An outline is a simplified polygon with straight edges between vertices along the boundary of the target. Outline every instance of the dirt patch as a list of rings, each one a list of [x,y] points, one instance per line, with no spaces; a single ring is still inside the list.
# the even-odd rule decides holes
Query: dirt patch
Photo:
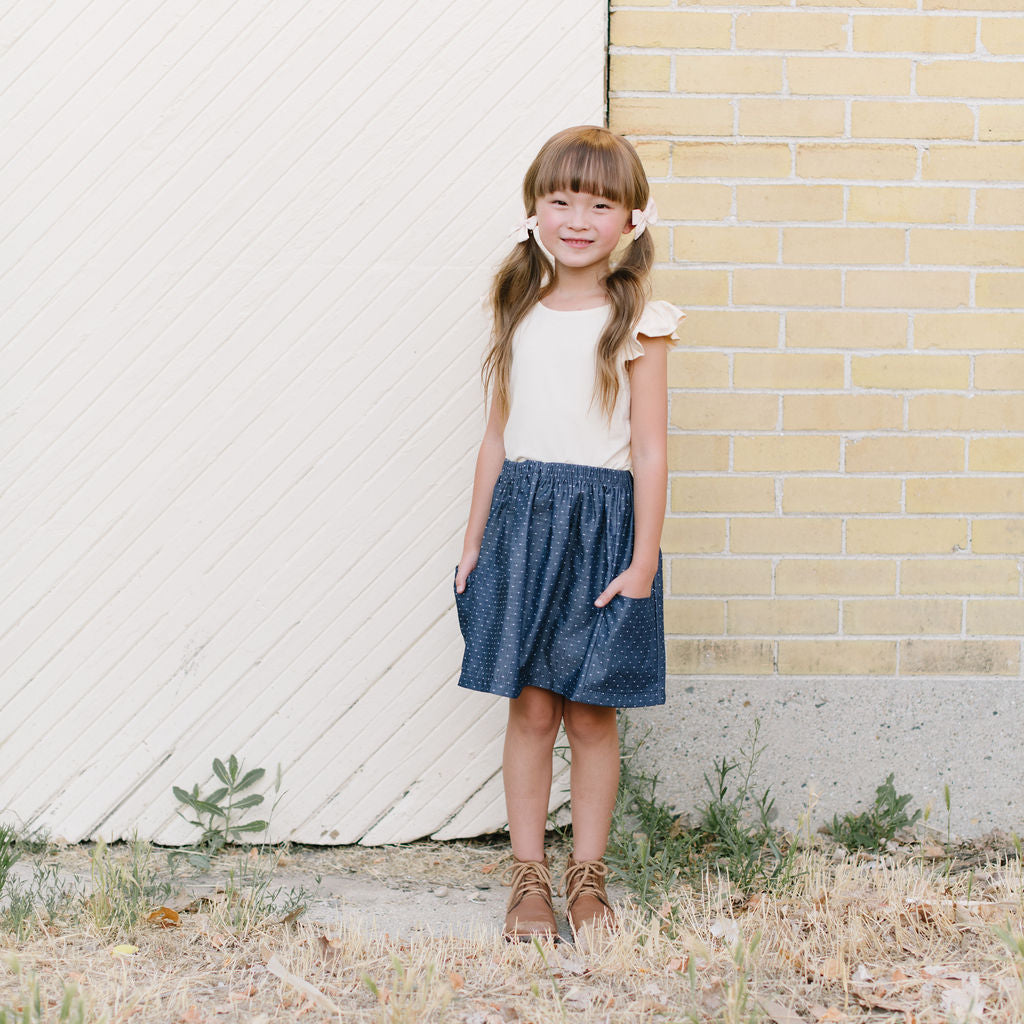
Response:
[[[675,888],[651,914],[618,897],[622,928],[605,943],[586,950],[569,944],[505,944],[498,935],[506,891],[498,879],[510,856],[506,842],[420,843],[391,848],[294,848],[279,856],[257,914],[235,901],[252,879],[253,858],[227,854],[205,873],[177,872],[166,898],[179,920],[142,921],[128,933],[98,928],[89,915],[35,915],[21,937],[0,930],[0,949],[17,957],[20,974],[0,965],[0,1008],[32,1005],[36,983],[42,1020],[56,1019],[63,999],[79,1000],[85,1020],[150,1024],[243,1021],[457,1022],[461,1024],[633,1023],[637,1021],[914,1021],[918,1024],[973,1020],[1014,1021],[1024,1018],[1024,909],[1020,860],[1010,841],[996,837],[985,843],[950,847],[923,841],[880,856],[849,855],[821,841],[798,855],[793,884],[777,895],[736,893],[723,878],[708,876],[700,888]],[[39,864],[87,886],[91,848],[73,847],[37,857]],[[111,850],[113,860],[127,861],[128,850]],[[556,875],[566,853],[553,850]],[[22,880],[31,864],[16,866]]]

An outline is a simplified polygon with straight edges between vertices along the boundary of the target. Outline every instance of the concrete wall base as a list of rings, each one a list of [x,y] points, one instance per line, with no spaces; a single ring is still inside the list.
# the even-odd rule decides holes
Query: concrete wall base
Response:
[[[791,829],[809,808],[814,829],[838,814],[861,811],[873,803],[876,787],[893,771],[896,792],[913,794],[912,807],[931,808],[926,823],[945,836],[947,819],[943,790],[948,783],[951,795],[950,825],[954,834],[976,836],[995,828],[1024,834],[1024,792],[1021,787],[1021,737],[1024,732],[1024,701],[1015,686],[999,679],[890,679],[868,678],[766,680],[762,678],[732,678],[724,680],[669,682],[667,706],[626,712],[639,734],[651,730],[639,756],[645,769],[659,772],[661,798],[681,812],[692,811],[709,799],[703,773],[711,775],[716,757],[736,758],[756,720],[760,719],[760,744],[766,746],[755,771],[754,788],[760,793],[770,785],[780,825]]]

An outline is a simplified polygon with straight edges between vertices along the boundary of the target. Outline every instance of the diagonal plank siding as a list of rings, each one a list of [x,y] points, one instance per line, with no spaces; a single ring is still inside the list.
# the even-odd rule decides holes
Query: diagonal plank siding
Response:
[[[0,359],[0,555],[0,815],[71,839],[139,834],[170,843],[187,837],[169,789],[208,779],[211,758],[237,751],[249,766],[283,767],[285,792],[273,819],[273,837],[310,842],[386,842],[474,834],[504,823],[499,774],[504,704],[455,689],[461,648],[451,589],[483,419],[478,370],[487,325],[479,301],[519,209],[518,183],[535,146],[562,125],[603,120],[606,9],[590,0],[409,2],[81,2],[44,5],[23,0],[0,14]]]

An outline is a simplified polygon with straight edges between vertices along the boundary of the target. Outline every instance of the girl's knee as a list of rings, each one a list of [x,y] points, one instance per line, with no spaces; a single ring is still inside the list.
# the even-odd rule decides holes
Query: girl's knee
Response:
[[[538,736],[549,736],[553,739],[562,720],[564,702],[562,697],[549,691],[527,686],[523,688],[519,697],[510,701],[509,720],[518,728]]]
[[[614,738],[617,745],[618,734],[616,708],[566,701],[563,716],[567,736],[571,746],[577,743],[589,744],[610,742]]]

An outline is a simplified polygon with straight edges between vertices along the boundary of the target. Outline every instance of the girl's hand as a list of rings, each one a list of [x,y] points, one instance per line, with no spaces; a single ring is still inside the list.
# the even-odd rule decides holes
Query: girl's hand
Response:
[[[465,549],[459,562],[457,571],[455,584],[456,590],[460,594],[464,592],[466,584],[466,579],[476,566],[479,556],[479,549]]]
[[[656,572],[650,572],[632,566],[613,579],[595,601],[595,607],[603,607],[609,603],[615,595],[620,594],[625,597],[636,599],[650,598]]]

